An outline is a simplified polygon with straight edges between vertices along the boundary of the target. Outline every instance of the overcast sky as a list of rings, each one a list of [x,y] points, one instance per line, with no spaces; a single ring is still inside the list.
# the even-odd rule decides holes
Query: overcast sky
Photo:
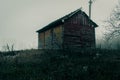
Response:
[[[34,32],[41,28],[53,21],[81,7],[82,7],[82,10],[86,12],[88,15],[88,1],[90,0],[0,0],[0,50],[3,50],[3,46],[4,46],[7,44],[11,45],[14,44],[14,48],[17,49],[24,49],[37,48],[37,34],[38,33]],[[95,1],[92,6],[92,20],[98,24],[99,26],[100,27],[96,28],[96,38],[98,39],[102,37],[103,25],[102,27],[103,23],[102,22],[108,18],[111,12],[115,6],[117,2],[117,0],[95,0]]]

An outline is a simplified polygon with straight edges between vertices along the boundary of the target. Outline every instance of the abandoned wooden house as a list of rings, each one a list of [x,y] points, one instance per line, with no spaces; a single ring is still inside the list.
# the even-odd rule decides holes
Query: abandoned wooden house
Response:
[[[74,48],[91,47],[95,47],[96,44],[95,39],[95,29],[97,26],[97,24],[92,21],[87,15],[87,14],[80,9],[75,10],[77,11],[72,12],[69,14],[49,24],[36,32],[38,32],[38,48],[41,49],[55,49],[70,48]]]

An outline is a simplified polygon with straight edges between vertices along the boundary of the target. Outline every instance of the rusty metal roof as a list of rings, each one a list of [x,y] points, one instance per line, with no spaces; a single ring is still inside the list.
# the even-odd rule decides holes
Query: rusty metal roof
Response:
[[[89,22],[95,26],[93,27],[97,27],[98,25],[90,19],[88,15],[80,9],[77,9],[76,11],[69,13],[71,14],[66,15],[63,17],[58,19],[47,25],[41,29],[40,29],[37,31],[36,32],[40,33],[45,31],[51,28],[53,28],[57,26],[58,25],[60,25],[64,23],[64,21],[68,19],[73,16],[79,12],[82,12],[84,16],[85,16],[91,21]]]

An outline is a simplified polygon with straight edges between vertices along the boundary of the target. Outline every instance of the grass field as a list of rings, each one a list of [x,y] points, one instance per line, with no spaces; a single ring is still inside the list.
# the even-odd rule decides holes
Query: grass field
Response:
[[[0,55],[0,80],[120,80],[119,78],[120,76],[120,50],[116,50],[90,49],[82,49],[80,50],[75,51],[69,50],[70,51],[54,50],[27,50],[21,51],[5,52],[1,52]]]

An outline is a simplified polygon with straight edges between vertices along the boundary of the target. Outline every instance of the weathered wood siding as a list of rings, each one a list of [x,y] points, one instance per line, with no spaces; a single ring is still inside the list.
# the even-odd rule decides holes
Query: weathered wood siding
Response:
[[[63,40],[62,38],[63,34],[63,30],[62,32],[63,28],[62,25],[59,25],[59,26],[52,28],[44,32],[40,33],[39,32],[39,36],[38,34],[39,38],[38,45],[39,43],[38,48],[41,49],[58,49],[62,48],[62,44]]]
[[[45,45],[45,38],[44,40],[45,36],[44,37],[45,33],[43,32],[39,34],[38,35],[38,47],[39,49],[43,49]]]
[[[45,49],[51,49],[52,47],[52,38],[51,33],[51,29],[46,31],[45,32]]]
[[[84,47],[95,47],[95,29],[93,27],[85,26],[81,28],[81,33],[79,34],[83,36],[81,36],[81,40],[82,44],[81,42],[83,48]]]
[[[60,25],[56,27],[53,29],[53,48],[56,49],[62,48],[62,47],[63,38],[62,40],[63,33],[62,29],[63,31],[62,27],[63,29],[62,25]]]
[[[65,47],[91,47],[95,46],[95,37],[94,26],[93,28],[91,24],[91,27],[89,21],[84,15],[84,14],[79,12],[79,13],[72,17],[70,19],[65,22],[63,26],[64,26],[64,43]]]

